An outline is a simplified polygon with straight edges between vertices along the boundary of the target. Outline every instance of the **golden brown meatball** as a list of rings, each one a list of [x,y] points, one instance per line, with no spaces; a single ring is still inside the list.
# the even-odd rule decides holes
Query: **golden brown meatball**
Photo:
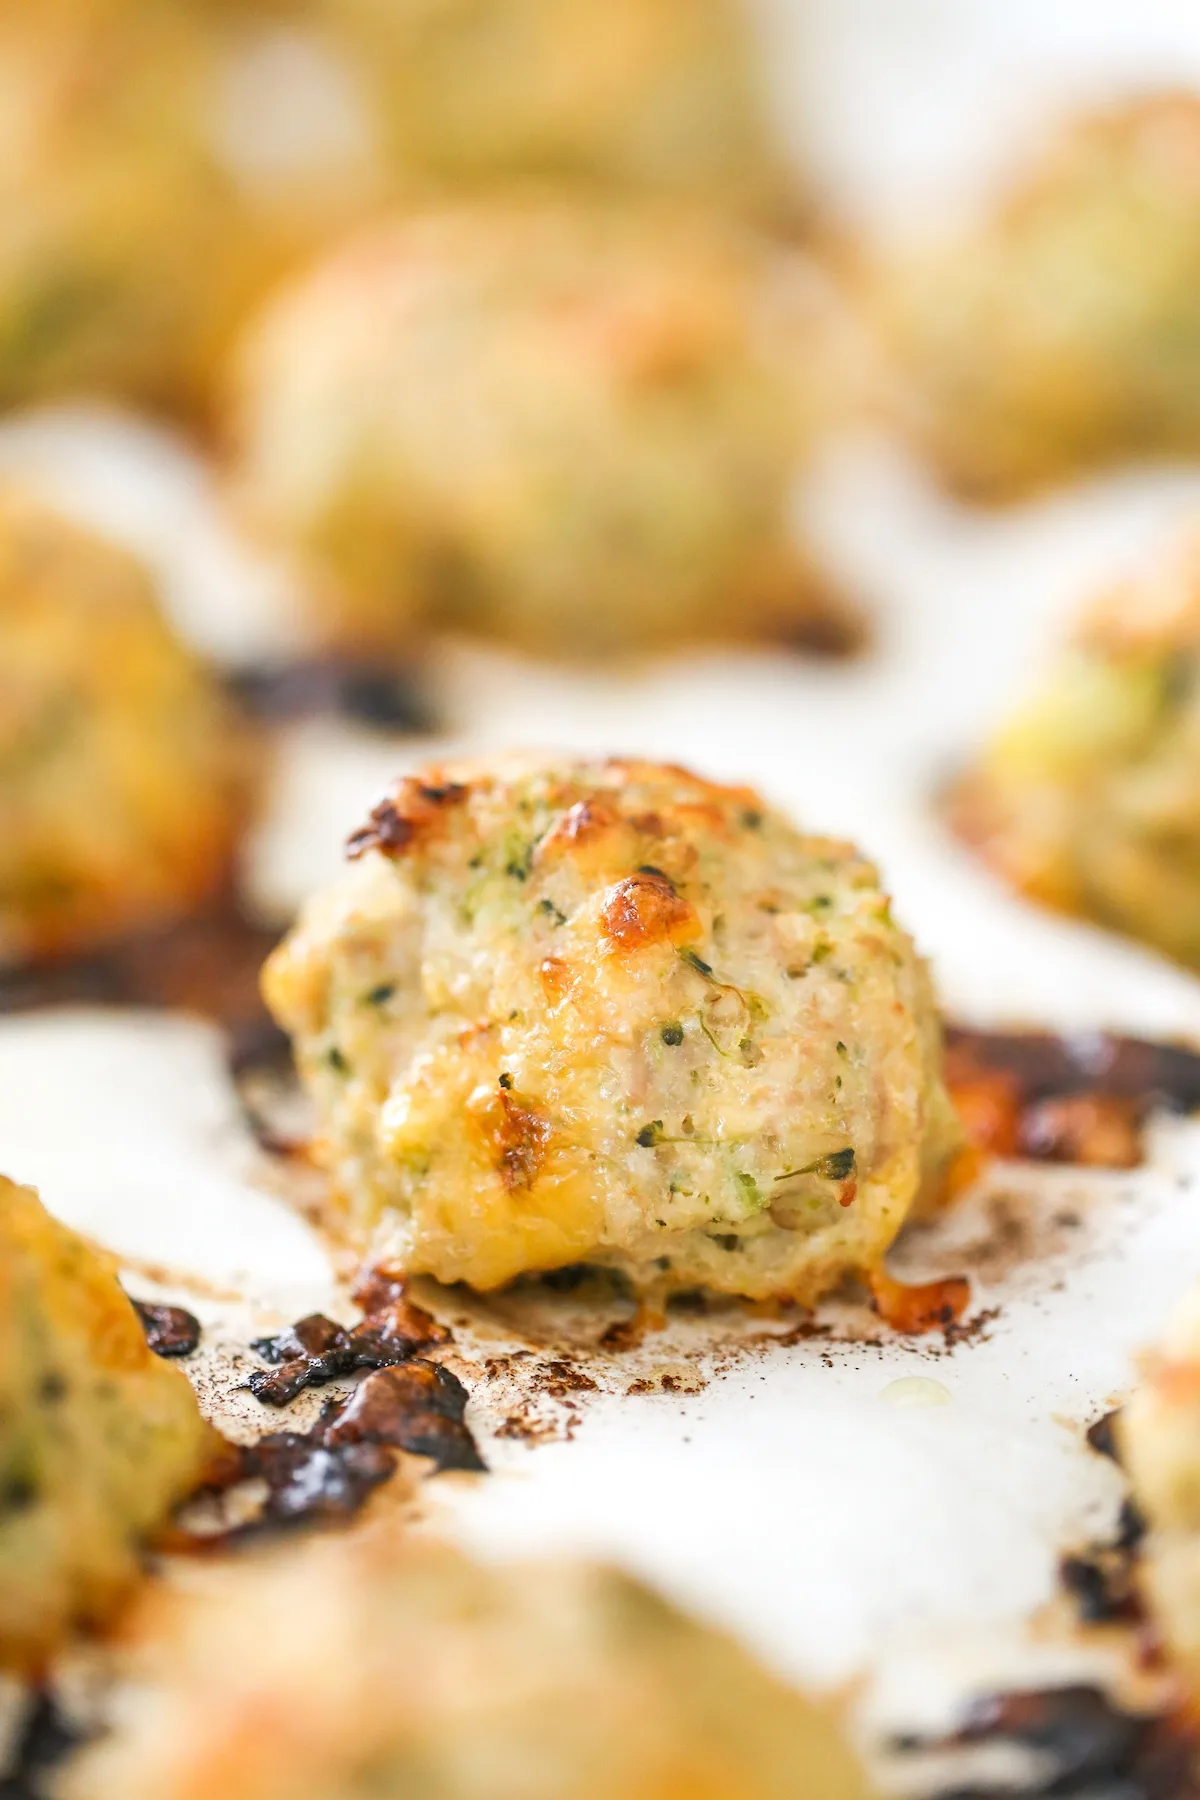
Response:
[[[159,610],[149,578],[132,557],[25,496],[0,493],[0,963],[82,948],[195,908],[225,885],[243,812],[245,745],[213,678],[177,641]]]
[[[228,1573],[215,1593],[178,1601],[149,1626],[141,1647],[142,1677],[129,1693],[116,1734],[68,1773],[68,1800],[353,1800],[640,1800],[863,1800],[865,1781],[831,1719],[772,1679],[732,1641],[682,1616],[643,1587],[614,1573],[566,1563],[485,1569],[444,1547],[375,1532],[310,1544]]]
[[[954,485],[972,495],[1003,498],[1125,454],[1196,455],[1200,441],[1200,97],[1182,91],[1128,103],[1076,122],[993,216],[972,232],[897,267],[886,281],[880,303],[905,417],[915,437]]]
[[[141,1324],[107,1260],[46,1213],[34,1191],[0,1178],[0,1670],[35,1671],[71,1629],[104,1621],[138,1577],[141,1548],[179,1500],[201,1479],[220,1442],[202,1418],[188,1379],[149,1351]]]
[[[0,246],[0,403],[66,393],[117,393],[157,404],[192,407],[207,399],[213,369],[235,324],[288,263],[395,189],[357,69],[319,30],[292,40],[259,9],[109,4],[76,9],[6,8],[0,15],[0,106],[5,132],[0,188],[5,227]]]
[[[1102,599],[1085,618],[1070,646],[1043,686],[999,733],[952,798],[952,815],[959,829],[1011,883],[1041,902],[1085,915],[1141,938],[1186,964],[1200,965],[1200,541],[1189,543]]]
[[[810,1301],[848,1275],[873,1271],[954,1141],[940,1073],[940,1035],[925,968],[891,913],[875,872],[848,845],[799,833],[749,789],[716,786],[679,769],[645,763],[500,763],[436,769],[400,782],[349,844],[355,867],[311,905],[264,973],[268,1004],[291,1035],[319,1116],[321,1152],[334,1179],[333,1222],[358,1246],[389,1262],[487,1290],[524,1273],[583,1261],[611,1266],[651,1293],[696,1287]]]
[[[186,4],[186,0],[61,0],[44,8],[0,4],[0,98],[5,134],[0,184],[5,226],[0,252],[0,401],[76,391],[118,392],[161,405],[203,406],[232,329],[284,268],[381,203],[433,185],[558,170],[759,206],[778,199],[785,186],[766,144],[749,64],[748,30],[730,0],[424,0],[257,0],[251,5]]]
[[[518,175],[555,176],[678,193],[749,209],[785,206],[789,182],[769,135],[753,33],[740,0],[576,0],[566,9],[556,0],[320,0],[256,0],[257,16],[295,30],[323,32],[330,43],[353,56],[359,77],[367,82],[390,164],[428,185],[475,185]],[[246,13],[243,0],[223,7],[201,0],[202,14]],[[135,15],[148,11],[147,0],[115,0]]]
[[[806,271],[791,254],[733,227],[658,212],[529,199],[429,211],[362,236],[271,304],[248,339],[233,400],[234,482],[251,519],[306,554],[327,585],[325,628],[333,638],[394,641],[425,616],[497,632],[535,650],[583,654],[818,625],[828,619],[827,598],[787,532],[789,476],[808,429],[804,330],[815,314]]]
[[[753,207],[778,199],[783,186],[779,166],[769,147],[747,19],[734,0],[581,0],[564,9],[561,0],[419,0],[403,8],[403,28],[392,26],[393,0],[337,0],[356,26],[376,38],[389,64],[394,140],[400,159],[445,181],[486,181],[498,174],[557,174],[660,188]]]

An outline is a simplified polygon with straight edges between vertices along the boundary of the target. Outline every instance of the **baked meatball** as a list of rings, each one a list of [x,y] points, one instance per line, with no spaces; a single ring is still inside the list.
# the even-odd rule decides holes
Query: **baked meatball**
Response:
[[[747,207],[778,202],[787,183],[768,129],[766,102],[752,29],[739,0],[576,0],[567,8],[557,0],[296,0],[175,0],[174,7],[218,22],[240,12],[294,31],[324,31],[332,45],[355,58],[355,72],[377,104],[375,125],[396,167],[441,184],[477,183],[516,174],[547,174],[690,193]],[[78,16],[115,15],[153,22],[158,0],[57,0]]]
[[[325,583],[324,630],[334,638],[391,643],[424,617],[496,632],[534,650],[586,654],[775,630],[844,635],[846,627],[787,530],[788,481],[810,424],[812,346],[804,338],[820,307],[796,256],[739,229],[679,214],[529,198],[427,211],[361,236],[271,304],[247,339],[232,400],[235,487],[251,520],[307,557]]]
[[[1172,93],[1127,103],[1076,122],[991,217],[967,234],[899,267],[886,282],[881,305],[904,415],[915,436],[953,485],[971,495],[1004,498],[1116,457],[1136,453],[1196,455],[1200,443],[1200,95]]]
[[[553,170],[707,196],[736,206],[781,205],[785,185],[768,147],[752,73],[748,30],[733,0],[346,0],[258,0],[238,5],[151,0],[58,0],[39,8],[0,4],[0,99],[6,132],[0,184],[5,226],[0,252],[0,402],[81,390],[119,393],[170,407],[202,408],[232,328],[286,266],[380,204],[432,186]]]
[[[0,492],[0,963],[85,948],[126,931],[155,924],[200,905],[227,882],[244,799],[246,748],[213,679],[177,641],[160,612],[149,578],[133,557],[16,491]]]
[[[391,123],[400,156],[445,181],[476,181],[504,173],[549,173],[702,194],[706,198],[754,208],[780,198],[784,183],[766,131],[764,97],[758,90],[749,23],[736,0],[582,0],[564,9],[561,0],[417,0],[389,45],[396,110]],[[390,0],[350,0],[360,19],[385,17]]]
[[[829,1717],[773,1680],[733,1641],[684,1617],[636,1582],[611,1572],[567,1563],[483,1568],[445,1547],[376,1531],[316,1541],[228,1572],[212,1593],[165,1602],[166,1617],[149,1618],[139,1650],[144,1671],[123,1704],[116,1733],[67,1772],[65,1800],[386,1800],[727,1800],[862,1800],[866,1783]]]
[[[208,1468],[220,1440],[202,1418],[187,1376],[150,1353],[140,1321],[107,1260],[45,1211],[34,1191],[0,1178],[0,1670],[34,1673],[72,1628],[103,1622],[137,1578],[142,1545]]]
[[[64,394],[118,394],[156,405],[191,410],[209,403],[213,371],[235,326],[287,265],[398,187],[372,111],[371,80],[322,22],[295,33],[263,5],[234,8],[94,0],[86,6],[0,7],[0,108],[6,136],[0,167],[0,404]]]
[[[1200,967],[1200,541],[1196,539],[1106,596],[1089,612],[1051,677],[1000,733],[951,797],[951,815],[959,830],[1013,885],[1048,905],[1088,916],[1145,940],[1182,962]]]
[[[846,844],[801,834],[749,789],[716,786],[675,767],[616,762],[447,767],[400,781],[351,841],[349,875],[314,901],[265,969],[267,1003],[290,1034],[320,1121],[320,1149],[334,1181],[331,1220],[358,1248],[405,1269],[488,1290],[522,1274],[580,1262],[609,1265],[652,1294],[696,1287],[809,1302],[847,1276],[873,1271],[954,1141],[941,1079],[939,1029],[925,967],[891,913],[875,871]]]

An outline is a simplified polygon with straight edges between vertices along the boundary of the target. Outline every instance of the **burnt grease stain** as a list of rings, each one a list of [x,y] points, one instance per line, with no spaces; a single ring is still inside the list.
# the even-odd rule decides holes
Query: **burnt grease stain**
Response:
[[[232,1036],[267,1028],[270,1022],[258,988],[262,964],[279,939],[279,932],[263,929],[243,918],[231,896],[225,897],[204,914],[116,940],[98,952],[0,972],[0,1014],[75,1004],[144,1006],[196,1013],[223,1025]]]
[[[438,729],[440,722],[421,670],[411,664],[389,665],[378,662],[328,656],[246,664],[228,679],[237,700],[251,715],[269,724],[322,716],[340,717],[371,729],[395,733],[429,735]]]
[[[1105,1413],[1086,1430],[1086,1442],[1093,1451],[1121,1466],[1121,1460],[1116,1433],[1120,1412],[1119,1408]]]
[[[396,1472],[398,1451],[430,1459],[434,1474],[452,1470],[483,1473],[487,1468],[464,1417],[470,1394],[456,1376],[440,1365],[415,1359],[373,1371],[346,1396],[330,1399],[309,1432],[275,1431],[248,1445],[229,1444],[221,1466],[198,1492],[217,1497],[248,1482],[262,1483],[266,1492],[258,1512],[249,1520],[215,1533],[196,1534],[191,1541],[196,1548],[251,1538],[273,1529],[340,1524],[356,1515],[373,1490]]]
[[[1058,1574],[1061,1587],[1071,1601],[1082,1625],[1122,1622],[1139,1625],[1147,1619],[1138,1578],[1138,1561],[1149,1526],[1132,1496],[1123,1500],[1113,1534],[1107,1539],[1096,1541],[1059,1559]],[[1121,1466],[1116,1428],[1120,1409],[1105,1413],[1089,1427],[1084,1437],[1091,1450]]]
[[[1111,1541],[1092,1544],[1085,1550],[1069,1554],[1060,1559],[1058,1573],[1061,1586],[1071,1601],[1082,1624],[1141,1623],[1146,1616],[1138,1582],[1138,1558],[1141,1541],[1145,1534],[1145,1524],[1133,1503],[1128,1501],[1123,1506],[1117,1533]]]
[[[1200,1109],[1200,1054],[1186,1046],[1093,1032],[1059,1036],[1036,1032],[993,1032],[948,1025],[946,1032],[946,1077],[969,1134],[979,1147],[998,1155],[1085,1166],[1130,1168],[1142,1159],[1141,1132],[1148,1115],[1158,1108],[1183,1113]]]
[[[486,1466],[464,1418],[470,1395],[458,1377],[442,1366],[421,1360],[376,1371],[359,1384],[346,1402],[328,1404],[317,1429],[326,1444],[339,1450],[367,1444],[391,1446],[433,1460],[435,1472],[451,1471],[486,1472]]]
[[[156,1355],[165,1358],[181,1358],[192,1354],[198,1346],[201,1338],[201,1327],[197,1318],[184,1308],[171,1305],[143,1302],[132,1298],[131,1302],[141,1322],[148,1346]]]
[[[248,1445],[230,1445],[227,1457],[205,1491],[220,1494],[251,1480],[265,1483],[266,1495],[258,1516],[221,1534],[226,1541],[273,1528],[344,1521],[359,1510],[372,1491],[395,1473],[397,1451],[430,1459],[434,1474],[452,1470],[482,1473],[487,1467],[464,1417],[470,1394],[454,1372],[417,1354],[452,1342],[450,1330],[408,1299],[404,1280],[370,1269],[360,1277],[353,1294],[365,1316],[347,1328],[321,1314],[308,1315],[278,1334],[257,1340],[252,1347],[269,1366],[252,1374],[246,1385],[264,1404],[278,1408],[290,1404],[304,1389],[369,1370],[347,1395],[330,1397],[310,1431],[275,1431]]]
[[[262,1151],[280,1159],[306,1156],[312,1121],[308,1120],[297,1130],[297,1117],[304,1113],[305,1103],[294,1061],[290,1039],[264,1012],[261,1016],[226,1027],[226,1065],[244,1122]]]
[[[940,1739],[903,1738],[891,1745],[898,1752],[963,1749],[992,1744],[1012,1744],[1037,1753],[1049,1764],[1041,1778],[1018,1785],[968,1783],[940,1791],[936,1800],[996,1800],[1002,1795],[1046,1796],[1066,1800],[1195,1800],[1197,1789],[1193,1769],[1197,1746],[1192,1731],[1178,1716],[1124,1712],[1100,1687],[1078,1684],[1038,1690],[1017,1690],[981,1696],[970,1705],[958,1730]]]
[[[377,1370],[407,1363],[421,1350],[448,1343],[450,1335],[446,1328],[398,1292],[390,1302],[352,1327],[343,1327],[321,1314],[308,1315],[280,1334],[255,1340],[250,1348],[272,1367],[252,1373],[245,1385],[262,1403],[277,1407],[288,1405],[306,1388],[326,1385],[331,1381],[363,1369]]]
[[[15,1745],[9,1766],[0,1776],[0,1800],[45,1800],[52,1790],[58,1767],[91,1735],[64,1716],[51,1694],[40,1692],[34,1697]]]

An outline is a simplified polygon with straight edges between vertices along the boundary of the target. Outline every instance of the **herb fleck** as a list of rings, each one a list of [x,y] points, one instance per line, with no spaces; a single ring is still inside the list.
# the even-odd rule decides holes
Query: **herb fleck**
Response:
[[[774,1178],[776,1182],[786,1181],[800,1175],[814,1174],[824,1179],[838,1182],[847,1180],[855,1171],[856,1157],[853,1147],[848,1146],[794,1170],[787,1171]]]
[[[663,1120],[655,1120],[642,1127],[636,1135],[636,1143],[641,1147],[653,1147],[663,1140]]]
[[[368,991],[364,998],[365,1003],[371,1005],[383,1005],[394,996],[396,989],[395,984],[386,982],[380,984]]]
[[[672,1047],[676,1047],[682,1044],[684,1036],[684,1026],[678,1022],[671,1022],[663,1026],[660,1033],[663,1043]]]
[[[706,962],[694,951],[689,948],[684,948],[679,951],[680,958],[697,972],[707,978],[711,978],[713,974],[712,966]]]
[[[327,1052],[327,1063],[338,1074],[347,1074],[350,1069],[350,1065],[342,1050],[334,1044]]]
[[[505,865],[505,874],[521,882],[527,881],[531,870],[534,852],[533,842],[517,846],[511,850]]]

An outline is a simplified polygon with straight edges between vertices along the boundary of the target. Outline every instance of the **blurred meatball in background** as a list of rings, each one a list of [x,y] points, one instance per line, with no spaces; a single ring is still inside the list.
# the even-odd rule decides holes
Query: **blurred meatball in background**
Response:
[[[518,172],[555,170],[583,178],[701,194],[724,205],[783,208],[784,177],[767,144],[752,69],[752,41],[731,0],[590,0],[564,8],[550,0],[335,0],[262,0],[249,6],[144,0],[64,0],[45,9],[0,5],[0,404],[63,394],[112,395],[192,413],[203,408],[232,327],[284,269],[381,203],[449,183],[484,183]]]
[[[899,416],[948,482],[968,497],[1006,499],[1102,463],[1138,455],[1200,456],[1200,96],[1183,90],[1120,103],[1070,124],[1009,194],[1001,208],[970,231],[892,266],[876,297]]]
[[[178,641],[162,614],[151,580],[134,557],[14,489],[0,493],[0,964],[80,950],[193,911],[223,892],[228,882],[250,788],[250,748],[213,675]]]
[[[420,1795],[436,1800],[695,1800],[866,1800],[867,1780],[828,1707],[791,1692],[729,1637],[682,1614],[639,1582],[610,1570],[564,1561],[489,1567],[418,1534],[375,1528],[232,1564],[200,1593],[166,1592],[145,1609],[127,1655],[116,1730],[68,1770],[62,1791],[68,1800],[274,1800],[292,1795],[347,1800],[368,1790],[382,1800]]]
[[[1014,885],[1042,902],[1096,919],[1148,942],[1181,961],[1200,968],[1200,539],[1193,538],[1096,603],[1042,686],[1001,730],[951,797],[951,814],[959,830]]]
[[[551,175],[654,188],[751,209],[784,205],[788,179],[768,137],[753,34],[740,0],[487,0],[312,0],[280,11],[334,24],[377,58],[387,84],[389,144],[398,163],[440,183],[478,183],[502,175]]]
[[[692,639],[777,634],[843,645],[854,628],[790,534],[788,504],[791,475],[821,416],[830,376],[829,297],[810,263],[748,228],[672,208],[601,204],[532,195],[422,210],[359,237],[271,301],[244,343],[230,400],[231,485],[245,517],[267,536],[306,558],[328,596],[322,622],[330,640],[386,646],[429,619],[485,630],[537,651],[580,654],[678,646]]]
[[[115,396],[188,411],[201,406],[234,322],[289,261],[388,192],[389,179],[369,86],[336,47],[316,37],[284,41],[258,10],[116,4],[65,16],[9,9],[0,16],[0,112],[8,138],[0,176],[0,402],[70,395]]]

